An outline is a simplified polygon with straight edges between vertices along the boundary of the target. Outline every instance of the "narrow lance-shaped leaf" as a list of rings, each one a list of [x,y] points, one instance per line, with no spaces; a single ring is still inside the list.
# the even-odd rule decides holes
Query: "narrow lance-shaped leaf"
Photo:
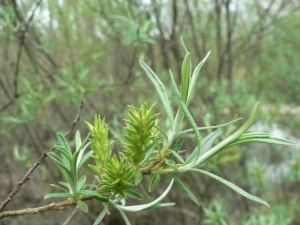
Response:
[[[107,212],[105,208],[104,208],[98,216],[93,224],[93,225],[97,225],[100,224]]]
[[[75,191],[78,191],[84,188],[84,187],[86,183],[86,175],[83,175],[78,182],[77,186],[77,190]]]
[[[53,198],[66,198],[73,197],[73,195],[69,193],[50,193],[46,195],[45,195],[44,199]]]
[[[121,215],[126,225],[131,225],[131,224],[129,220],[123,210],[119,208],[117,208],[117,209]]]
[[[76,193],[78,195],[91,196],[97,200],[103,202],[107,202],[109,201],[107,197],[103,196],[99,193],[95,191],[91,190],[81,190]]]
[[[174,123],[171,130],[172,130],[172,135],[174,136],[171,136],[168,144],[170,144],[171,144],[176,135],[178,131],[179,125],[184,116],[184,115],[180,109],[180,106],[179,109],[177,111]],[[176,84],[174,76],[171,70],[169,68],[169,72],[172,83],[173,88],[175,91],[176,94],[177,92],[180,96],[180,93]],[[169,147],[168,145],[166,146]]]
[[[262,134],[250,133],[252,134],[245,134],[233,142],[226,146],[226,148],[229,148],[236,145],[246,143],[250,143],[248,142],[254,143],[254,142],[271,144],[284,145],[295,145],[294,143],[288,140],[280,138],[272,137],[270,135]]]
[[[220,134],[220,131],[218,130],[213,132],[207,136],[202,140],[202,144],[201,155],[202,155],[209,150],[212,146],[216,138],[218,138]],[[196,160],[197,152],[197,146],[185,161],[183,164],[184,165],[186,165]]]
[[[176,165],[175,161],[168,159],[169,160],[165,160],[167,161],[165,162],[167,166],[169,166],[175,170],[179,170],[178,169]]]
[[[146,63],[145,63],[141,60],[139,60],[139,62],[141,66],[146,73],[146,74],[149,78],[155,87],[158,93],[166,111],[168,118],[171,124],[175,123],[174,122],[174,120],[172,110],[170,104],[165,88],[163,84],[156,74],[148,67]]]
[[[169,159],[173,160],[173,159],[175,155],[176,152],[177,154],[179,150],[180,150],[184,140],[184,138],[182,137],[179,139],[178,140],[173,147],[172,151],[173,150],[169,157]]]
[[[192,167],[197,167],[198,166],[205,161],[214,155],[221,150],[225,148],[225,146],[226,146],[231,143],[237,139],[251,127],[256,120],[259,114],[259,110],[260,106],[259,103],[257,103],[254,108],[245,124],[235,132],[225,139],[218,144],[202,155],[201,156],[192,166]],[[182,170],[182,171],[186,169],[186,167],[191,167],[191,166],[187,165],[184,167],[179,168]]]
[[[53,187],[55,187],[63,191],[64,192],[69,193],[69,191],[68,190],[64,188],[54,184],[49,184]]]
[[[64,170],[65,172],[64,174],[63,172],[64,176],[66,172],[69,175],[70,175],[70,171],[68,167],[67,167],[59,156],[57,156],[54,152],[50,152],[47,154],[60,169],[60,171]]]
[[[78,172],[77,174],[77,162],[78,156],[80,152],[81,151],[76,151],[73,155],[71,162],[71,175],[72,183],[70,183],[72,190],[75,191],[77,190]]]
[[[199,203],[197,199],[197,198],[187,186],[174,174],[170,174],[174,179],[180,186],[183,190],[188,196],[188,197],[198,205],[199,205]]]
[[[121,206],[117,204],[112,201],[109,202],[117,208],[119,208],[125,211],[134,212],[136,212],[152,208],[155,208],[166,196],[170,191],[173,185],[174,181],[174,179],[172,179],[169,185],[165,191],[155,200],[147,204],[138,205],[132,206]],[[168,203],[171,204],[173,203]]]
[[[180,37],[181,43],[184,49],[186,54],[188,53],[187,47],[186,46],[184,42],[182,37]]]
[[[225,126],[227,126],[242,119],[243,118],[239,118],[237,119],[236,119],[227,123],[222,124],[214,126],[200,127],[198,127],[199,132],[201,130],[206,130],[215,128],[219,128]],[[193,131],[193,129],[186,129],[188,130],[184,130],[177,133],[175,137],[178,137]]]
[[[58,183],[67,188],[70,189],[70,185],[66,182],[60,181]]]
[[[125,196],[131,198],[141,200],[143,199],[141,195],[138,193],[132,190],[126,189],[125,191],[124,189]]]
[[[198,64],[194,70],[193,75],[192,73],[191,81],[189,87],[187,102],[187,104],[188,106],[190,102],[194,91],[196,82],[199,74],[199,72],[202,67],[210,54],[210,50],[208,53],[202,61]]]
[[[197,130],[197,126],[192,116],[184,102],[182,101],[180,97],[177,98],[177,99],[181,108],[183,112],[193,129],[194,133],[196,137],[197,145],[197,154],[196,159],[198,159],[201,154],[201,138],[198,128]]]
[[[81,144],[79,148],[75,150],[78,151],[79,151],[79,153],[77,157],[79,157],[76,160],[76,165],[77,171],[78,171],[80,167],[79,168],[79,164],[80,164],[85,151],[90,145],[91,142],[88,142],[89,136],[90,134],[87,135],[87,136]]]
[[[81,147],[82,143],[81,139],[80,132],[81,131],[77,130],[75,135],[76,149],[79,149]]]
[[[72,155],[72,152],[70,147],[65,137],[63,137],[65,136],[59,133],[57,133],[57,138],[59,145],[63,146],[63,148],[64,146],[67,151],[68,149],[69,154]]]
[[[140,171],[136,171],[134,174],[134,179],[136,187],[141,181],[142,181],[143,177],[142,173]]]
[[[262,204],[268,207],[269,207],[269,204],[263,200],[259,198],[248,193],[234,184],[216,175],[206,171],[199,169],[191,169],[188,171],[193,171],[197,172],[202,173],[211,177],[219,181],[235,191],[245,197],[251,200]]]
[[[82,166],[90,157],[91,156],[93,155],[93,150],[90,151],[83,156],[78,166],[77,167],[77,172]]]
[[[181,79],[182,87],[182,91],[181,93],[183,102],[187,102],[188,93],[189,89],[189,85],[191,77],[191,58],[190,53],[187,53],[183,61],[181,72]]]
[[[61,145],[55,147],[61,154],[60,153],[61,157],[61,160],[66,167],[69,168],[70,168],[71,155],[70,156],[67,150],[66,150],[64,146],[59,146]]]
[[[184,117],[184,115],[182,111],[179,106],[177,111],[174,123],[170,131],[172,133],[169,135],[169,139],[167,144],[163,146],[166,148],[170,148],[169,147],[172,143],[178,132],[179,127],[180,129],[180,124],[182,120]],[[177,87],[173,74],[171,70],[169,70],[170,77],[172,82],[173,90],[174,88],[176,94],[177,92],[180,96],[180,93]]]
[[[149,192],[153,191],[156,186],[157,186],[160,181],[161,177],[159,173],[155,173],[152,178],[150,184],[149,188]]]
[[[68,165],[72,157],[72,154],[69,153],[67,149],[63,146],[61,145],[59,145],[54,147],[60,152],[62,156],[65,156],[66,162],[64,159],[64,163],[65,161]]]
[[[148,162],[148,160],[151,156],[155,148],[155,145],[154,145],[146,152],[145,157],[140,164],[141,165],[143,165]]]
[[[198,130],[198,128],[192,116],[187,108],[187,107],[183,101],[178,90],[173,76],[172,77],[172,73],[170,70],[171,79],[173,86],[176,92],[177,98],[178,101],[181,109],[184,114],[187,118],[189,122],[192,127],[193,130],[196,137],[197,145],[197,158],[200,156],[201,152],[201,138],[200,134]]]
[[[85,213],[88,213],[88,207],[83,201],[79,200],[77,200],[76,203]]]
[[[176,151],[172,150],[171,149],[171,153],[173,157],[172,158],[174,157],[180,161],[182,163],[185,161],[183,159]],[[168,160],[170,160],[169,158]]]

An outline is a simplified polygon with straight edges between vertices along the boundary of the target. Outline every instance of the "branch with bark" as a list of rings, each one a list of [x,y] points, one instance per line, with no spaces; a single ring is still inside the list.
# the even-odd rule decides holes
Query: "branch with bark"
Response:
[[[36,214],[40,212],[54,210],[62,210],[69,206],[74,205],[76,204],[73,199],[69,199],[56,203],[52,203],[42,206],[34,208],[29,208],[18,210],[13,210],[5,211],[0,213],[0,219],[7,217],[14,216],[16,216],[28,214]],[[93,197],[87,196],[80,199],[83,201],[93,200]]]

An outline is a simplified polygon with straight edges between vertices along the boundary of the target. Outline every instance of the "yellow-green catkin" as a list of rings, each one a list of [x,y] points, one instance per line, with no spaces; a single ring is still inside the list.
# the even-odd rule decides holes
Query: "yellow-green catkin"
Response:
[[[110,157],[111,152],[111,148],[112,142],[109,142],[108,137],[108,129],[109,129],[108,125],[105,121],[105,119],[101,120],[100,116],[95,115],[94,120],[94,125],[89,124],[91,123],[86,122],[87,125],[89,130],[92,137],[92,141],[91,146],[94,152],[94,155],[90,156],[95,160],[96,165],[88,164],[89,168],[93,170],[99,177],[101,180],[101,177],[104,171],[105,166],[106,168],[106,163],[107,157]]]
[[[118,158],[115,154],[114,156],[107,158],[106,168],[104,169],[104,173],[103,178],[99,186],[99,189],[105,191],[109,192],[113,192],[115,194],[119,194],[123,196],[125,196],[125,195],[124,191],[131,188],[135,186],[132,182],[134,175],[134,170],[131,164],[128,159],[124,156],[120,158]]]
[[[125,119],[125,121],[129,126],[125,128],[127,133],[124,136],[127,142],[123,143],[125,148],[122,154],[128,157],[135,168],[135,170],[138,170],[142,161],[145,157],[146,152],[154,146],[158,138],[159,132],[156,128],[155,125],[157,126],[159,121],[157,120],[158,114],[152,114],[153,105],[148,109],[146,103],[143,103],[138,111],[133,105],[129,107],[128,119]]]

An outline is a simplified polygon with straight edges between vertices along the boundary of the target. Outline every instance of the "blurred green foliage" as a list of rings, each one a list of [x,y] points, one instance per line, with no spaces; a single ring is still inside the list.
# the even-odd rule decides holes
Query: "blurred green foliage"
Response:
[[[85,103],[82,119],[92,118],[95,112],[105,115],[109,123],[125,124],[120,120],[127,112],[126,105],[133,104],[138,105],[146,100],[150,105],[159,99],[154,93],[154,88],[144,76],[138,64],[138,58],[143,59],[157,74],[164,83],[169,84],[168,70],[172,69],[176,80],[180,79],[181,63],[185,55],[179,46],[180,36],[182,36],[196,63],[202,59],[208,51],[212,51],[210,59],[202,69],[197,86],[197,96],[190,106],[190,110],[199,126],[207,126],[227,122],[234,117],[246,116],[257,100],[261,101],[264,107],[260,119],[267,129],[275,123],[288,135],[293,135],[298,141],[300,132],[299,103],[300,70],[299,57],[299,41],[300,0],[288,1],[279,0],[260,2],[251,0],[233,1],[178,1],[174,0],[128,1],[120,0],[58,1],[16,1],[2,0],[0,10],[0,129],[1,151],[0,156],[6,159],[1,166],[1,179],[9,180],[6,183],[16,183],[20,174],[19,169],[29,166],[27,158],[34,162],[43,152],[54,144],[56,131],[66,131],[74,119],[81,100]],[[228,224],[233,224],[237,221],[247,224],[279,224],[299,224],[299,209],[295,206],[299,196],[298,188],[300,180],[299,153],[294,149],[270,151],[261,155],[248,157],[244,151],[238,156],[236,149],[228,149],[221,158],[215,157],[210,163],[211,170],[220,172],[222,177],[230,177],[230,181],[261,196],[267,194],[269,199],[264,198],[274,206],[269,212],[245,202],[235,195],[229,196],[232,206],[226,208],[213,192],[220,187],[214,183],[203,184],[208,181],[204,178],[200,180],[201,187],[192,181],[196,189],[200,188],[201,198],[208,212],[205,220],[200,219],[194,223],[210,224],[219,216]],[[291,159],[284,181],[270,184],[266,179],[266,172],[269,167]],[[48,174],[43,171],[37,172],[37,177],[48,177],[53,180],[57,180],[58,174],[54,172],[52,163],[47,160]],[[37,187],[35,191],[24,188],[26,193],[41,193],[41,197],[50,191]],[[178,224],[183,220],[184,214],[179,214],[167,223]],[[28,197],[24,194],[19,201],[31,207]],[[189,209],[203,216],[205,212],[186,204]],[[184,146],[187,150],[192,149],[193,141],[185,141]],[[19,156],[14,153],[14,146],[24,149]],[[4,199],[8,194],[1,190],[0,198]],[[170,93],[169,99],[175,101],[175,93]],[[82,217],[78,220],[88,223],[89,219]],[[18,165],[11,166],[12,161],[19,161]],[[257,153],[261,150],[257,147],[252,152]],[[146,214],[145,225],[147,218],[152,214]],[[156,104],[164,111],[161,104]],[[270,196],[267,192],[276,193]],[[218,214],[221,208],[225,211]],[[84,124],[77,125],[83,128]],[[157,215],[151,217],[158,219]],[[8,220],[8,224],[14,224]]]

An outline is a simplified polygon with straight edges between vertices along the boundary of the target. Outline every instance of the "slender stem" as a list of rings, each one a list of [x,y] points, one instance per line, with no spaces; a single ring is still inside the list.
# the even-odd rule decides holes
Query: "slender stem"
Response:
[[[42,206],[34,208],[29,208],[18,210],[13,210],[5,211],[0,213],[0,219],[4,218],[5,217],[16,216],[28,214],[36,214],[40,212],[54,210],[61,210],[65,209],[65,207],[69,206],[74,205],[76,204],[73,199],[69,199],[58,203],[52,203]],[[81,199],[83,201],[91,200],[94,198],[90,196],[86,196]]]

